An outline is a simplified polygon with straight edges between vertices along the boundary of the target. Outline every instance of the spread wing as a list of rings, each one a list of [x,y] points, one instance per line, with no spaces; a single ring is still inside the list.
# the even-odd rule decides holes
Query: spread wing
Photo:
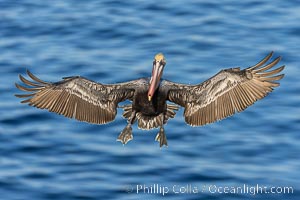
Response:
[[[135,81],[133,81],[117,84],[106,85],[94,82],[85,78],[77,76],[63,78],[63,80],[55,83],[46,82],[41,80],[28,71],[27,72],[28,75],[34,82],[27,80],[23,76],[19,76],[20,80],[29,87],[26,87],[16,84],[17,88],[23,91],[32,92],[28,94],[20,94],[14,95],[20,98],[28,98],[20,102],[23,103],[27,103],[32,106],[43,109],[46,109],[52,112],[58,113],[70,118],[74,118],[81,121],[98,124],[103,124],[114,120],[117,111],[116,110],[118,103],[127,99],[131,99],[134,94]]]
[[[168,87],[169,91],[168,96],[168,100],[178,104],[185,108],[184,115],[187,123],[193,126],[200,126],[217,121],[232,115],[237,112],[241,112],[258,100],[264,97],[274,89],[272,88],[279,86],[279,83],[275,82],[283,78],[284,74],[277,75],[284,69],[284,65],[274,70],[269,70],[280,61],[280,56],[268,64],[265,63],[272,57],[273,51],[270,54],[254,66],[241,70],[238,68],[233,68],[222,70],[216,75],[202,83],[197,85],[187,85],[175,83],[167,81],[164,82],[164,87]]]

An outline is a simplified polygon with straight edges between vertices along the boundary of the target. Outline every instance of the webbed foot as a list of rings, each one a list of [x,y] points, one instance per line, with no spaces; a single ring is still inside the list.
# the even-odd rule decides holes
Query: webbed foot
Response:
[[[132,131],[132,127],[129,125],[127,125],[123,130],[119,136],[118,135],[117,141],[119,141],[124,145],[128,143],[129,141],[133,139]]]
[[[159,133],[156,135],[155,140],[159,142],[160,143],[160,147],[164,146],[162,145],[168,146],[167,141],[166,135],[163,128],[161,126]]]

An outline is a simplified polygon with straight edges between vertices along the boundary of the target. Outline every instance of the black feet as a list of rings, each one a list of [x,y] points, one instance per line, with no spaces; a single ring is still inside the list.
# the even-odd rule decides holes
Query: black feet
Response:
[[[123,144],[127,144],[129,141],[133,139],[132,130],[132,129],[131,125],[127,125],[123,130],[119,136],[118,135],[117,141],[119,141]]]
[[[160,147],[164,146],[162,145],[168,146],[167,141],[167,139],[163,128],[161,127],[159,132],[156,136],[155,140],[159,142],[160,143]]]

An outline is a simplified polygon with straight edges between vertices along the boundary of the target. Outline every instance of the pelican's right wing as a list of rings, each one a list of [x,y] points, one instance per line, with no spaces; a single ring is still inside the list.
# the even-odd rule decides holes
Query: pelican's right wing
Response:
[[[98,124],[102,124],[110,122],[115,118],[117,111],[116,109],[119,102],[129,99],[133,97],[136,85],[136,81],[132,81],[123,83],[106,85],[94,82],[85,78],[78,76],[63,78],[63,80],[58,82],[52,83],[46,82],[41,80],[28,71],[27,72],[28,76],[35,82],[29,81],[20,75],[19,77],[21,81],[29,87],[25,87],[18,84],[15,85],[20,90],[33,93],[27,94],[20,94],[14,95],[20,98],[27,98],[20,103],[27,103],[32,106],[43,109],[46,109],[52,112],[58,113],[70,118],[74,118],[81,121]]]
[[[166,80],[163,85],[168,89],[168,100],[178,104],[185,108],[184,115],[187,123],[193,126],[199,126],[217,121],[244,110],[258,100],[264,97],[274,89],[272,88],[279,86],[279,83],[275,82],[283,78],[284,74],[278,74],[284,69],[284,65],[278,68],[270,71],[267,71],[277,64],[280,60],[280,57],[279,57],[267,65],[263,66],[271,57],[272,53],[270,54],[254,66],[241,70],[238,68],[233,68],[222,70],[213,77],[198,85],[189,85],[174,83]]]

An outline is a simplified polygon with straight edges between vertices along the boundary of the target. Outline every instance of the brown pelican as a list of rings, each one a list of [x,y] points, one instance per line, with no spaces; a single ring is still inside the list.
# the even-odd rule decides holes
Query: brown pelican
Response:
[[[167,139],[164,130],[164,126],[169,118],[174,118],[175,112],[180,106],[184,107],[184,115],[186,123],[192,126],[200,126],[217,121],[242,111],[258,100],[263,98],[276,87],[280,84],[275,82],[283,78],[284,74],[276,75],[284,69],[284,65],[278,68],[270,71],[270,69],[280,61],[280,56],[268,64],[265,63],[272,57],[272,52],[255,65],[242,70],[239,68],[231,68],[222,70],[214,76],[200,84],[192,85],[181,84],[161,79],[166,62],[165,57],[160,53],[155,56],[153,64],[152,74],[150,78],[142,78],[128,82],[113,84],[103,84],[92,81],[80,76],[65,77],[61,81],[52,83],[41,80],[28,71],[27,74],[34,81],[30,81],[19,75],[20,80],[29,87],[16,84],[17,88],[23,91],[32,92],[28,94],[18,94],[17,97],[22,98],[27,98],[20,103],[27,103],[32,106],[60,114],[70,118],[74,118],[78,120],[96,124],[104,124],[114,120],[117,112],[118,103],[127,100],[131,100],[133,104],[122,106],[124,111],[123,115],[128,121],[127,125],[116,139],[124,144],[133,139],[132,132],[132,124],[137,120],[139,128],[148,130],[154,128],[160,128],[155,140],[159,142],[160,146],[167,145]],[[172,102],[176,104],[168,104],[167,101]]]

